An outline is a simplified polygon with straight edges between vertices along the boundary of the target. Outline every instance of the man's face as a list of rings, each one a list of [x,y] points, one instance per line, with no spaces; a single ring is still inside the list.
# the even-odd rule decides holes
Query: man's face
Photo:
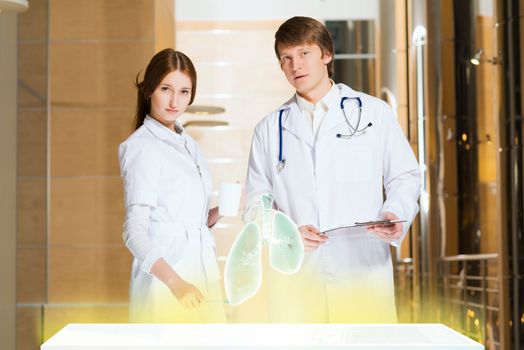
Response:
[[[280,60],[281,67],[287,79],[300,95],[306,98],[327,80],[329,80],[329,76],[327,68],[327,64],[332,60],[332,54],[325,52],[324,56],[319,46],[315,44],[302,44],[304,45],[291,46],[279,48]]]

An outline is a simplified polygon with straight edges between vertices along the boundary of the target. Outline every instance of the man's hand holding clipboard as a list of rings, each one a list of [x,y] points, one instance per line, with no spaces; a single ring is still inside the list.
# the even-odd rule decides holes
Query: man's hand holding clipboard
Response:
[[[368,232],[371,232],[375,234],[381,239],[389,243],[391,243],[401,237],[403,232],[402,223],[406,220],[400,220],[394,213],[388,212],[383,212],[382,217],[383,217],[383,221],[376,222],[369,225],[365,225],[367,228]]]
[[[367,231],[375,234],[381,239],[389,243],[394,241],[401,237],[402,233],[402,223],[407,221],[399,219],[395,214],[388,212],[383,212],[383,218],[379,220],[368,221],[362,222],[356,222],[352,225],[344,226],[331,229],[323,231],[320,235],[325,235],[332,231],[338,230],[343,228],[360,227],[366,227]]]

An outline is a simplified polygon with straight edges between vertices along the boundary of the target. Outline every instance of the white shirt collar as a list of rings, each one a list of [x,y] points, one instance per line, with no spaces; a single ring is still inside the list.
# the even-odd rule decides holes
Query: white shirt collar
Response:
[[[331,84],[332,84],[330,89],[324,97],[315,104],[308,101],[296,93],[296,99],[299,109],[303,112],[307,110],[313,111],[320,106],[326,113],[330,107],[336,105],[339,95],[339,89],[337,85],[331,80]]]
[[[175,127],[176,133],[174,130],[170,129],[155,119],[148,115],[147,114],[144,120],[144,124],[147,128],[149,130],[157,137],[164,140],[177,140],[184,137],[185,132],[183,126],[178,122],[180,121],[175,121]]]

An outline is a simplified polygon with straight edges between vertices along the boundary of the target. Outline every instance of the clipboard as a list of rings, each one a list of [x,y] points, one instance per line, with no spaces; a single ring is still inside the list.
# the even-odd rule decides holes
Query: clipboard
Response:
[[[355,221],[354,226],[372,226],[376,225],[381,226],[386,226],[393,225],[393,224],[406,222],[406,220],[396,219],[394,220],[375,220],[363,222],[356,222]]]
[[[406,222],[406,220],[398,219],[394,220],[376,220],[361,222],[356,222],[353,224],[349,225],[345,225],[329,229],[322,232],[320,233],[322,234],[326,234],[330,232],[342,229],[348,229],[362,227],[378,225],[385,226],[393,225],[393,224]]]

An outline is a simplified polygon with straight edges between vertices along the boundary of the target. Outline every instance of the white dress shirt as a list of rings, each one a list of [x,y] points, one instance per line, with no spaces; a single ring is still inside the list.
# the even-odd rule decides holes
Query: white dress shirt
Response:
[[[317,135],[321,124],[330,107],[335,106],[339,98],[340,92],[336,85],[332,82],[331,88],[325,96],[315,104],[308,101],[302,97],[300,95],[296,94],[297,103],[300,110],[304,116],[313,133],[315,140]]]

